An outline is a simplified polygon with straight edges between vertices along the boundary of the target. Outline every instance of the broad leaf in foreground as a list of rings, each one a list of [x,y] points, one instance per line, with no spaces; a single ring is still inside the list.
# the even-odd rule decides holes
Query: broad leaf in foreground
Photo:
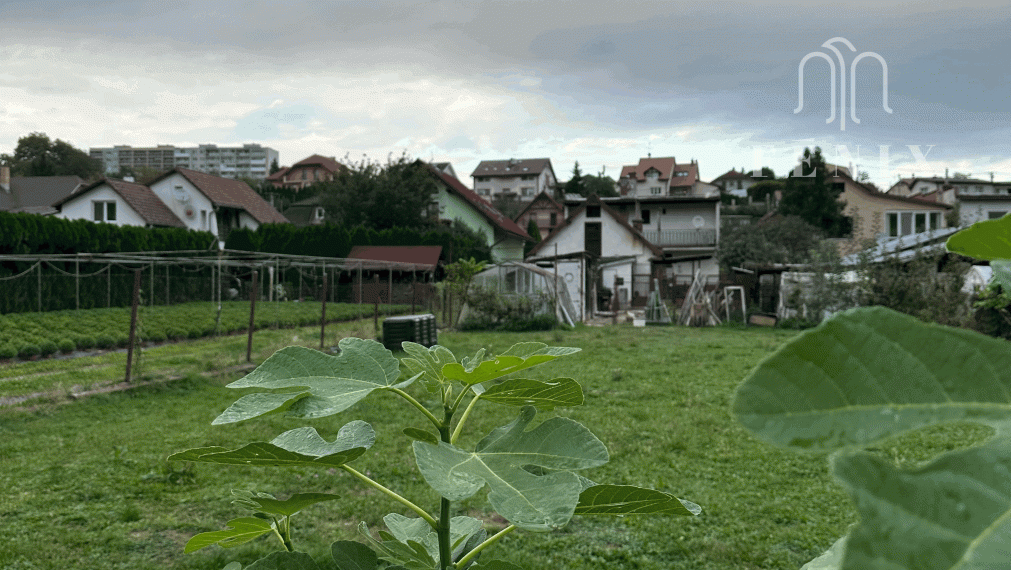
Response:
[[[468,452],[446,443],[437,446],[416,441],[413,445],[418,466],[429,485],[448,500],[461,500],[471,496],[487,484],[490,490],[489,501],[496,510],[511,523],[528,530],[545,531],[564,526],[570,519],[577,504],[582,487],[579,476],[569,471],[599,466],[608,461],[606,447],[581,424],[565,418],[551,418],[529,431],[524,431],[537,412],[530,406],[522,408],[518,418],[510,424],[495,429],[478,444],[474,452]],[[534,475],[523,468],[532,465],[554,471],[544,475]]]
[[[491,380],[522,370],[551,361],[559,357],[578,352],[582,349],[565,347],[550,347],[542,343],[532,342],[524,342],[515,345],[492,360],[483,361],[470,371],[463,363],[451,363],[444,366],[442,372],[445,378],[460,381],[468,385],[477,384]]]
[[[1011,217],[1006,216],[998,219],[982,221],[956,233],[948,238],[946,245],[948,251],[983,260],[1011,259]]]
[[[518,406],[530,405],[542,410],[551,410],[557,407],[569,407],[582,405],[584,399],[580,385],[571,378],[558,378],[548,381],[544,381],[518,378],[507,380],[501,383],[490,387],[480,393],[481,399],[505,405]]]
[[[237,497],[232,503],[243,506],[257,512],[284,517],[288,517],[298,513],[303,509],[314,504],[339,499],[339,495],[324,493],[297,493],[284,500],[279,500],[266,493],[257,493],[241,490],[233,490],[232,494]]]
[[[861,570],[878,568],[920,570],[976,569],[1008,567],[1011,541],[1011,440],[996,438],[979,447],[948,453],[920,468],[907,471],[897,469],[886,460],[863,452],[835,457],[833,474],[847,486],[862,520],[851,532],[848,539],[843,566],[843,570]]]
[[[256,517],[243,517],[231,520],[227,524],[227,529],[197,534],[188,541],[184,549],[184,553],[190,553],[215,544],[227,548],[238,546],[273,531],[272,523]]]
[[[203,462],[237,465],[272,466],[292,466],[297,465],[338,467],[362,455],[375,442],[375,433],[369,424],[359,419],[344,425],[333,442],[326,442],[314,428],[307,427],[299,428],[283,433],[270,442],[255,442],[234,450],[218,447],[197,448],[170,455],[168,460]]]
[[[899,433],[934,424],[962,420],[986,423],[1002,431],[1011,419],[1011,343],[965,330],[924,324],[914,318],[880,307],[844,311],[792,340],[760,364],[738,389],[732,410],[743,425],[759,437],[777,445],[823,451],[846,446],[862,446]]]
[[[591,486],[581,492],[574,514],[579,515],[629,515],[638,514],[661,515],[697,515],[701,513],[701,507],[696,504],[659,491],[624,485],[604,485]]]
[[[244,378],[228,384],[228,388],[257,388],[282,392],[268,394],[256,393],[243,396],[214,420],[212,424],[226,424],[245,420],[272,413],[286,412],[288,416],[303,418],[317,418],[336,414],[350,407],[376,390],[407,387],[415,378],[399,383],[400,364],[390,351],[376,341],[345,337],[339,343],[341,354],[335,357],[306,347],[293,346],[280,349]]]
[[[379,565],[379,561],[377,556],[374,551],[365,545],[354,541],[336,541],[331,546],[331,555],[336,565],[339,570],[377,570]]]

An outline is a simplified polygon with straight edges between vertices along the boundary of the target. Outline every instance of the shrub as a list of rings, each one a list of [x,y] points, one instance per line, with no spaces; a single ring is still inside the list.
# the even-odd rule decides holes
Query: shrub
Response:
[[[71,353],[75,351],[77,347],[74,341],[68,338],[64,338],[59,341],[58,345],[59,351],[65,354]]]
[[[45,340],[38,344],[41,356],[48,356],[57,352],[59,349],[56,343],[50,340]]]
[[[83,335],[78,337],[76,341],[77,347],[81,350],[85,350],[90,349],[96,346],[97,342],[95,337],[86,335]]]
[[[37,356],[42,352],[39,346],[33,343],[28,343],[21,346],[18,352],[18,356],[21,358],[26,359]]]
[[[95,339],[95,347],[102,349],[107,349],[111,348],[115,345],[115,341],[113,337],[107,334],[99,334]]]
[[[0,360],[8,360],[12,359],[18,355],[18,350],[10,343],[5,343],[0,346]]]
[[[158,328],[154,328],[149,332],[145,335],[145,339],[152,342],[163,342],[167,339],[167,335],[162,329]]]

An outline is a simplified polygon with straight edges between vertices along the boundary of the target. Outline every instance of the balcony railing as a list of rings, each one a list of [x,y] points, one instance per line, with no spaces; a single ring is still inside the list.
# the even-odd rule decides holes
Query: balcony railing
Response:
[[[688,247],[697,247],[716,246],[716,229],[672,229],[670,230],[646,230],[642,232],[648,241],[659,247],[669,247],[673,246]]]

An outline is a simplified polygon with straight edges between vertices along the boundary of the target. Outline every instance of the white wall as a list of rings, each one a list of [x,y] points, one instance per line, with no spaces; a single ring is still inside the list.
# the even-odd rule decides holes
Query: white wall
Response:
[[[132,208],[126,202],[120,195],[107,185],[103,184],[85,194],[65,202],[61,207],[61,212],[55,216],[62,218],[72,220],[80,219],[94,221],[94,210],[93,201],[114,201],[116,205],[116,220],[110,223],[120,226],[146,226],[147,222]]]
[[[977,222],[991,219],[989,216],[990,212],[999,212],[1003,215],[1011,211],[1011,202],[1005,200],[983,201],[970,201],[962,201],[959,207],[960,226],[967,226]]]
[[[602,226],[601,252],[603,257],[636,256],[636,270],[643,273],[648,272],[653,253],[643,242],[639,240],[625,227],[609,215],[602,209],[600,218],[587,218],[585,209],[565,227],[546,240],[545,244],[539,251],[538,256],[553,256],[555,251],[554,244],[558,244],[558,255],[584,251],[585,242],[584,229],[587,222],[600,222]]]
[[[214,234],[218,234],[217,221],[213,211],[213,203],[199,190],[183,176],[177,172],[149,186],[155,193],[177,217],[185,223],[189,230],[209,231]],[[189,200],[185,201],[179,200],[179,194],[173,189],[177,186],[181,186]],[[193,216],[186,216],[186,205],[191,205],[193,209]],[[202,212],[206,212],[206,223],[202,222]]]

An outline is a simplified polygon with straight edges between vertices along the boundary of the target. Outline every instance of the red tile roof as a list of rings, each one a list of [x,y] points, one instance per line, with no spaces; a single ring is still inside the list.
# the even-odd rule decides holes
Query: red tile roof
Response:
[[[433,266],[437,265],[441,254],[442,246],[353,246],[346,259],[354,259],[371,260],[410,264],[428,265]]]
[[[345,167],[334,159],[334,158],[322,156],[317,154],[314,154],[292,165],[291,169],[302,166],[320,166],[332,173],[336,173],[345,168]]]
[[[666,180],[670,177],[676,166],[676,161],[674,157],[665,157],[661,158],[640,158],[638,165],[624,165],[619,178],[624,178],[630,176],[641,182],[646,180],[646,172],[652,168],[658,171],[660,180]]]
[[[682,176],[672,175],[670,186],[674,187],[691,186],[698,180],[698,164],[693,162],[694,163],[687,164],[675,165],[673,172],[686,172],[688,176]]]
[[[244,182],[183,168],[178,167],[158,177],[152,184],[169,176],[174,173],[178,173],[184,177],[205,195],[214,205],[244,210],[260,223],[289,223],[287,219],[254,191]]]
[[[508,233],[527,241],[531,241],[530,236],[511,219],[501,213],[474,192],[466,187],[457,179],[441,171],[429,164],[424,164],[430,171],[434,175],[447,186],[447,190],[458,195],[486,218],[495,226]]]
[[[280,169],[272,174],[268,175],[266,179],[271,182],[276,181],[283,181],[284,176],[290,171],[290,167],[280,167]]]
[[[123,198],[126,203],[143,218],[146,223],[153,226],[176,227],[187,228],[186,224],[171,211],[149,187],[143,185],[115,179],[105,178],[94,183],[69,196],[53,204],[57,208],[67,202],[101,186],[106,185]]]

